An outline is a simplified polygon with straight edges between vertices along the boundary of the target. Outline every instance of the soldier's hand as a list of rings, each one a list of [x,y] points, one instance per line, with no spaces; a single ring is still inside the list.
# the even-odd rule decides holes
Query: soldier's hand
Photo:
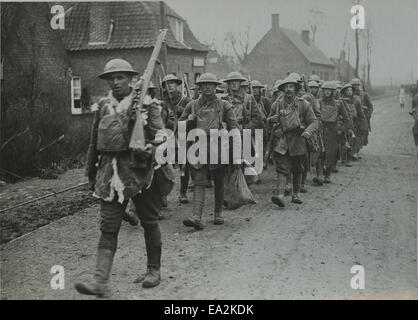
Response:
[[[146,159],[152,156],[152,146],[151,144],[147,144],[144,148],[139,148],[133,149],[133,152],[136,154],[134,155],[140,159]]]
[[[300,135],[306,139],[309,139],[311,136],[309,132],[305,131]]]
[[[271,117],[267,120],[271,123],[276,123],[280,121],[279,115],[275,115]]]

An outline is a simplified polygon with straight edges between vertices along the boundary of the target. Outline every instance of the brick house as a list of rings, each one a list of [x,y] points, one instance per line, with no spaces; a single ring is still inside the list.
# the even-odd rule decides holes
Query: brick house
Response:
[[[71,121],[70,96],[70,61],[58,33],[51,28],[50,23],[51,15],[48,3],[36,2],[9,3],[1,3],[1,58],[3,70],[1,84],[1,134],[0,143],[8,142],[1,151],[2,168],[24,176],[34,172],[35,167],[44,166],[46,162],[52,162],[60,160],[61,153],[57,151],[57,143],[50,147],[40,150],[67,132]],[[72,139],[66,135],[65,142],[69,142],[67,138]]]
[[[195,38],[186,21],[165,3],[160,1],[142,1],[140,2],[111,2],[63,3],[67,9],[72,8],[65,20],[65,29],[61,31],[63,40],[70,60],[73,73],[72,86],[73,90],[72,109],[73,114],[81,113],[100,97],[106,94],[108,90],[107,84],[96,77],[103,69],[106,62],[114,58],[123,58],[130,62],[137,71],[143,72],[151,54],[159,29],[168,28],[166,39],[167,49],[167,56],[165,68],[167,73],[173,73],[179,76],[186,75],[190,84],[194,83],[195,79],[205,71],[206,56],[209,49]],[[153,79],[155,84],[159,83],[160,71],[157,67]],[[160,53],[160,60],[164,63]]]
[[[257,79],[267,84],[272,85],[275,80],[284,78],[290,72],[297,72],[308,76],[312,74],[318,74],[324,80],[333,80],[335,76],[335,66],[315,44],[310,39],[309,30],[302,30],[301,34],[293,30],[281,27],[279,24],[279,14],[272,14],[272,24],[271,28],[261,40],[259,41],[246,58],[243,64],[245,71],[251,74],[252,79]]]

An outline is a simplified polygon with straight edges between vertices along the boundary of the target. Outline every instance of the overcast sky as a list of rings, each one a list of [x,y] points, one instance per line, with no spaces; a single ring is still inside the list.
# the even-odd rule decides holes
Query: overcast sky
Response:
[[[252,48],[271,27],[271,13],[280,13],[280,25],[289,28],[299,31],[305,28],[309,29],[314,16],[313,11],[321,11],[322,20],[318,27],[315,42],[329,58],[337,56],[343,47],[345,37],[345,48],[347,52],[350,47],[350,61],[354,67],[355,61],[355,52],[354,31],[350,26],[351,15],[350,9],[353,4],[353,0],[255,0],[166,0],[166,3],[187,20],[195,36],[204,43],[215,43],[222,48],[226,32],[244,32],[246,28],[250,26],[250,43]],[[370,28],[373,42],[371,73],[372,82],[376,85],[389,84],[392,76],[393,84],[416,81],[418,74],[418,0],[359,0],[365,9],[366,21],[366,28]],[[365,53],[362,49],[361,62],[365,60]]]

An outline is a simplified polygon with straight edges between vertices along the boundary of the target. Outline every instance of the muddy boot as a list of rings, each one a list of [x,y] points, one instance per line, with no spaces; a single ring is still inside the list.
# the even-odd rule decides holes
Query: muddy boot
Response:
[[[286,182],[286,176],[282,174],[278,174],[277,177],[277,182],[276,186],[277,190],[276,195],[274,195],[271,199],[272,202],[280,207],[285,207],[284,197],[284,193]]]
[[[108,283],[113,260],[114,252],[108,249],[98,249],[97,258],[97,262],[96,269],[94,277],[94,282],[90,283],[83,283],[79,282],[75,284],[75,288],[79,293],[87,295],[96,295],[97,297],[106,298],[110,296],[110,288],[108,287]]]
[[[181,204],[185,204],[189,203],[189,201],[186,194],[181,194],[179,197],[179,201]]]
[[[299,194],[293,194],[292,199],[292,203],[298,204],[302,204],[303,203],[301,199],[299,198]]]
[[[293,173],[293,189],[292,202],[298,204],[302,204],[302,200],[299,199],[299,194],[301,187],[302,173]]]
[[[205,186],[197,185],[194,186],[193,197],[193,216],[183,221],[183,224],[188,227],[193,227],[197,230],[201,230],[205,227],[204,226],[201,220],[202,215],[204,206],[205,198]]]
[[[142,287],[145,288],[151,288],[159,285],[160,283],[161,276],[160,273],[160,268],[156,268],[155,266],[149,266],[145,275],[144,281],[142,283]]]
[[[153,224],[149,225],[144,225],[144,235],[146,247],[147,255],[147,271],[143,280],[142,285],[145,288],[151,288],[156,286],[160,284],[160,275],[161,255],[162,249],[161,236],[161,232],[158,224]]]
[[[224,223],[224,219],[222,215],[222,212],[216,212],[215,210],[214,217],[214,225],[223,225]]]
[[[135,226],[139,224],[139,220],[137,216],[136,217],[136,213],[130,210],[126,212],[125,211],[123,218],[123,220],[128,222],[130,225]]]

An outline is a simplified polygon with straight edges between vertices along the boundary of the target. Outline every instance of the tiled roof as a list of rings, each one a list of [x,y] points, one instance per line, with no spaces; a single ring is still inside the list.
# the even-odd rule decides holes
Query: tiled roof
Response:
[[[333,62],[325,56],[323,52],[311,41],[309,39],[309,46],[302,40],[301,34],[293,30],[285,28],[280,27],[280,29],[286,36],[304,56],[311,63],[334,66]]]
[[[61,31],[64,44],[69,51],[104,49],[119,49],[148,48],[154,45],[160,26],[159,2],[151,1],[137,1],[133,2],[101,2],[102,5],[107,5],[110,13],[110,17],[114,22],[114,26],[109,40],[106,44],[93,45],[89,44],[89,2],[65,3],[66,9],[72,6],[72,10],[66,15],[65,22],[65,29]],[[165,24],[169,29],[165,39],[167,46],[171,48],[202,51],[208,51],[208,47],[201,43],[195,38],[186,21],[166,4],[166,15],[175,17],[183,21],[184,42],[182,43],[176,40],[170,27],[166,16]]]

